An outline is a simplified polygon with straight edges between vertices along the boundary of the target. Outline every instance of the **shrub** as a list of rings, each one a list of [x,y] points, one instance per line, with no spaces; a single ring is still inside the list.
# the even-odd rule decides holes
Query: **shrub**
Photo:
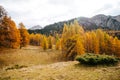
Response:
[[[115,65],[119,62],[119,58],[115,57],[116,56],[111,56],[103,54],[103,55],[98,54],[86,53],[88,54],[84,54],[80,56],[77,56],[76,59],[78,61],[82,64],[89,65]]]

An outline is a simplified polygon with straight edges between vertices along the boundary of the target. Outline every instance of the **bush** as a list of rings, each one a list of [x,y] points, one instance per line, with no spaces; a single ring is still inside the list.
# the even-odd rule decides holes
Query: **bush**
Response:
[[[84,54],[80,56],[77,56],[76,59],[78,61],[82,64],[89,65],[115,65],[119,62],[119,58],[118,58],[114,56],[104,55],[106,54],[102,55],[98,54],[86,53],[88,54]]]

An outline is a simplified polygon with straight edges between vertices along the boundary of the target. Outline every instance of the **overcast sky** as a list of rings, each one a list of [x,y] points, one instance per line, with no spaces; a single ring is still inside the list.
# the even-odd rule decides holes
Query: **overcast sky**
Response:
[[[0,0],[0,5],[1,5],[6,9],[8,13],[17,24],[20,22],[23,22],[26,26],[27,28],[31,27],[35,25],[41,25],[43,28],[46,25],[51,24],[55,22],[57,22],[71,19],[77,17],[91,17],[97,14],[114,15],[112,16],[119,15],[120,15],[120,0]]]

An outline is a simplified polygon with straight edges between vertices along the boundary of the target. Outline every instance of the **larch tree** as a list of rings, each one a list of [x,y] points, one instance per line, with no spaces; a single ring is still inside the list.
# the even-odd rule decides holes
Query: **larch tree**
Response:
[[[120,57],[120,40],[117,39],[119,38],[115,38],[115,55]]]
[[[42,41],[42,45],[41,45],[43,49],[44,50],[48,49],[48,41],[46,36],[44,35],[43,34]]]
[[[40,46],[41,44],[42,39],[42,35],[40,34],[36,34],[32,33],[31,35],[30,33],[30,45]]]
[[[23,23],[19,23],[19,29],[21,38],[20,41],[20,48],[24,47],[29,44],[29,34]]]
[[[18,48],[20,44],[20,35],[19,31],[16,26],[15,22],[12,20],[10,20],[12,19],[6,16],[1,20],[0,27],[0,47],[14,48]]]
[[[77,56],[78,55],[80,55],[85,53],[85,49],[83,44],[82,43],[81,39],[78,39],[76,45]]]
[[[85,40],[84,38],[85,42],[84,44],[85,50],[86,52],[90,52],[90,47],[92,44],[91,43],[91,39],[90,32],[86,32],[85,35]]]
[[[61,39],[58,39],[56,42],[55,48],[57,49],[55,50],[61,50]]]
[[[49,36],[48,39],[48,49],[52,49],[53,45],[52,39],[53,41],[52,36]]]
[[[57,50],[61,50],[61,39],[59,35],[57,33],[55,37],[55,43],[56,41],[55,46],[56,51]]]
[[[99,40],[98,44],[99,42],[99,49],[100,53],[99,51],[100,54],[105,53],[106,48],[105,41],[105,35],[106,33],[100,29],[98,29],[97,31],[96,29],[96,34],[98,40]]]
[[[92,37],[92,47],[93,53],[94,53],[98,54],[99,52],[99,40],[95,32],[92,31],[91,33]]]
[[[34,45],[34,35],[36,34],[33,33],[29,35],[30,39],[30,42],[29,40],[30,45]]]
[[[82,26],[79,25],[77,21],[74,21],[74,23],[69,25],[66,25],[65,23],[63,30],[61,41],[61,47],[62,45],[61,49],[62,47],[62,52],[67,59],[70,60],[74,60],[75,56],[79,54],[83,54],[85,50],[84,47],[83,43],[84,44],[83,38],[84,32],[84,31],[82,27]]]
[[[42,38],[41,34],[35,34],[34,37],[34,45],[39,46],[41,45],[41,36]]]
[[[68,34],[69,36],[68,31],[68,25],[66,24],[64,24],[62,35],[61,42],[62,53],[65,53],[66,50],[65,45],[66,39],[69,37]]]

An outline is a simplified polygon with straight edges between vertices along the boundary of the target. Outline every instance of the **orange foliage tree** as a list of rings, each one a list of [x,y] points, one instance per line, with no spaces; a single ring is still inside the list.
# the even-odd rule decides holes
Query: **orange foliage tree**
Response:
[[[68,60],[74,60],[74,57],[79,54],[84,54],[84,50],[85,51],[83,43],[85,42],[83,40],[84,36],[83,38],[84,32],[83,28],[79,25],[77,21],[74,21],[74,23],[70,25],[66,25],[66,23],[64,26],[61,40],[61,44],[62,52]]]
[[[50,36],[48,38],[48,49],[52,49],[53,47],[53,41],[52,43],[53,38],[54,37]]]
[[[41,45],[43,49],[43,50],[47,50],[48,48],[48,43],[47,36],[43,35],[42,37],[42,41]]]
[[[115,37],[115,38],[109,35],[103,31],[99,29],[98,30],[86,32],[85,35],[85,41],[84,39],[85,43],[84,46],[85,44],[86,53],[90,53],[103,54],[113,55],[120,56],[120,40],[119,39]]]
[[[1,20],[0,27],[0,47],[13,48],[18,48],[20,44],[20,35],[19,31],[16,27],[16,25],[14,21],[12,20],[10,20],[12,19],[6,16]]]
[[[61,43],[62,53],[64,53],[65,57],[69,60],[74,60],[74,58],[77,54],[78,55],[86,53],[104,54],[113,55],[120,56],[120,41],[119,39],[115,37],[115,38],[109,35],[105,32],[100,29],[92,31],[87,31],[85,32],[83,28],[81,28],[83,27],[79,25],[77,21],[73,21],[75,22],[73,24],[67,25],[65,23],[63,30],[62,36],[61,39]],[[58,43],[56,43],[56,46],[58,46]]]
[[[19,23],[19,29],[21,38],[20,41],[20,48],[24,47],[29,44],[29,34],[23,23]]]
[[[109,35],[105,32],[100,29],[95,30],[91,31],[87,31],[85,32],[83,28],[79,24],[77,21],[73,21],[75,22],[68,25],[66,24],[64,24],[64,26],[62,34],[57,34],[53,37],[51,36],[47,36],[40,34],[31,34],[30,37],[30,43],[37,44],[35,43],[40,44],[40,45],[44,50],[48,49],[52,49],[53,45],[55,45],[56,50],[62,50],[62,52],[64,56],[67,60],[74,60],[74,59],[76,55],[80,55],[86,53],[87,53],[104,54],[120,56],[120,41],[119,39],[115,37],[115,38]]]
[[[55,40],[56,44],[55,45],[55,49],[57,50],[61,50],[61,39],[59,35],[57,34],[56,33]]]
[[[40,34],[32,34],[34,33],[30,34],[30,45],[40,46],[41,44],[42,39],[42,35]]]

